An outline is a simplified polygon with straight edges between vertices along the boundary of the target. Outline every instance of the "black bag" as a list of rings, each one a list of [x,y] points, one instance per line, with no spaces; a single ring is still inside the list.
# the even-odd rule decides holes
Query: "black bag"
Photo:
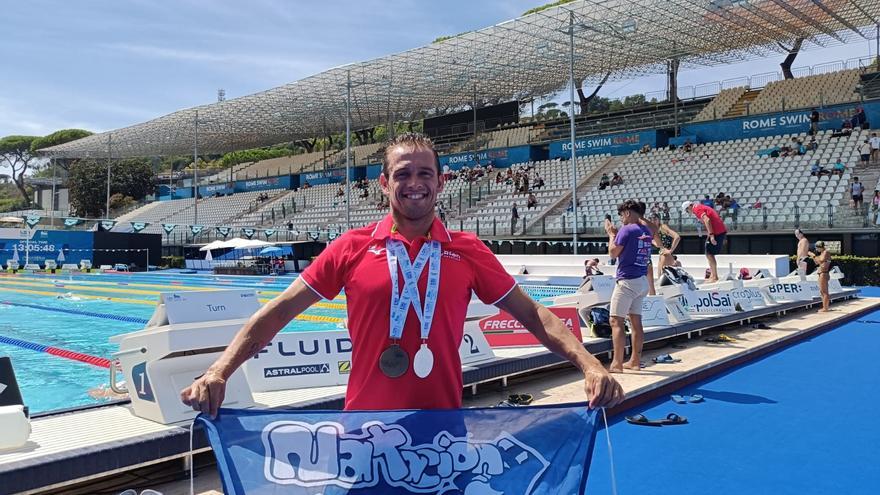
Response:
[[[612,329],[610,323],[610,313],[608,308],[600,306],[590,309],[588,322],[592,333],[595,337],[602,338],[611,338]]]

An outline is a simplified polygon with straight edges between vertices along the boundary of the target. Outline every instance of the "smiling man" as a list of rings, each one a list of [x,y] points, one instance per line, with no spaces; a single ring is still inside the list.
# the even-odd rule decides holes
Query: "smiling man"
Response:
[[[437,154],[430,139],[417,133],[401,134],[386,145],[380,184],[390,203],[390,214],[377,224],[349,231],[331,244],[290,287],[255,313],[205,375],[181,392],[183,402],[204,413],[214,416],[224,396],[226,380],[238,367],[262,349],[292,319],[320,299],[332,299],[344,288],[346,295],[353,364],[345,399],[345,410],[431,409],[460,408],[462,392],[462,372],[458,350],[471,294],[510,313],[552,351],[574,363],[584,373],[586,394],[592,407],[614,406],[624,398],[621,387],[554,314],[525,294],[485,245],[472,233],[449,232],[433,212],[444,183]]]

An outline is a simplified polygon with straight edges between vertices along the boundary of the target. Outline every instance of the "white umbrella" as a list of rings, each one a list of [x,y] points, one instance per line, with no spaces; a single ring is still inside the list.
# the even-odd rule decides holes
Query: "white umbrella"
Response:
[[[212,254],[210,250],[207,250],[205,257],[205,261],[213,261]]]
[[[247,240],[242,239],[243,242],[233,248],[237,249],[244,249],[261,248],[273,245],[272,243],[267,242],[255,239]]]
[[[203,246],[198,250],[202,251],[211,251],[209,250],[224,248],[226,243],[225,241],[216,240]]]
[[[59,255],[58,253],[57,261],[62,263],[65,261],[65,257],[63,251],[64,250],[59,250]]]
[[[12,257],[11,260],[14,261],[18,262],[19,260],[19,254],[17,249],[17,245],[15,246],[14,247],[14,252]]]

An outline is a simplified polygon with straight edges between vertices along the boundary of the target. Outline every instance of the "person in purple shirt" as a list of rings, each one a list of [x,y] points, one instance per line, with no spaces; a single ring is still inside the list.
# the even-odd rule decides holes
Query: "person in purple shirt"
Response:
[[[618,260],[615,286],[611,297],[610,310],[613,346],[613,355],[609,371],[614,372],[623,372],[624,368],[639,371],[644,335],[641,319],[643,301],[649,290],[648,281],[646,276],[650,261],[652,241],[654,234],[650,223],[644,220],[644,204],[633,200],[628,200],[618,206],[618,210],[623,226],[618,230],[610,222],[606,222],[606,231],[609,237],[609,256]],[[628,316],[630,320],[632,335],[632,354],[628,363],[623,363],[626,343],[625,320]]]

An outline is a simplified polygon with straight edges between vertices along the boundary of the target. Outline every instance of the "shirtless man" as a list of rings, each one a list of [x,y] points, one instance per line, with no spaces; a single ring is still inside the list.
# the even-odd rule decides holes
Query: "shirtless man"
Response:
[[[795,235],[798,240],[796,258],[797,256],[797,268],[801,281],[804,281],[809,270],[809,265],[813,262],[809,254],[809,240],[800,229],[795,229]]]
[[[816,241],[815,248],[818,253],[809,252],[809,256],[814,260],[818,267],[818,281],[819,289],[822,301],[822,308],[818,312],[826,312],[830,311],[830,304],[829,285],[831,262],[831,256],[825,246],[823,241]]]

